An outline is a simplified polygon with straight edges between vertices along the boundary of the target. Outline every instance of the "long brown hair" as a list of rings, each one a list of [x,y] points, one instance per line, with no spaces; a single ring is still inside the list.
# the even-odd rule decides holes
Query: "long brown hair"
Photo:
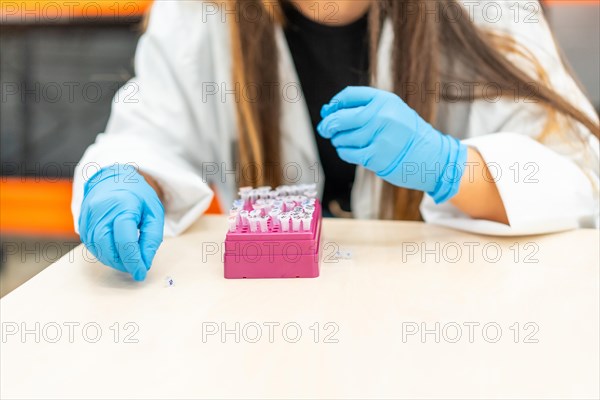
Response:
[[[472,82],[487,83],[492,82],[503,91],[515,92],[536,102],[548,110],[548,120],[540,139],[557,128],[559,117],[581,123],[596,136],[600,137],[599,124],[571,104],[550,87],[547,78],[534,57],[509,37],[480,29],[468,17],[454,18],[447,12],[439,12],[442,7],[462,7],[455,0],[435,1],[437,15],[426,14],[426,10],[431,10],[431,0],[375,0],[369,10],[370,69],[372,80],[376,81],[378,43],[384,19],[391,20],[394,33],[393,49],[391,56],[393,91],[428,122],[435,124],[438,101],[435,93],[419,90],[410,90],[411,86],[421,88],[430,83],[455,78],[452,73],[460,70],[462,79],[470,78]],[[275,7],[272,0],[229,0],[236,11],[236,19],[230,18],[231,43],[233,62],[233,79],[239,92],[249,85],[260,88],[279,81],[275,32],[276,25],[285,23],[280,7]],[[281,163],[280,130],[281,95],[263,96],[250,100],[238,95],[237,107],[239,131],[239,165],[277,166]],[[384,183],[381,199],[381,218],[421,220],[419,208],[423,193]],[[242,185],[266,185],[276,186],[282,183],[282,177],[275,167],[273,173],[248,175],[241,174]],[[536,68],[538,76],[534,77],[520,69],[505,56],[509,51],[529,59]],[[481,96],[453,97],[442,92],[442,100],[472,101]],[[248,9],[261,10],[263,18],[248,18]]]

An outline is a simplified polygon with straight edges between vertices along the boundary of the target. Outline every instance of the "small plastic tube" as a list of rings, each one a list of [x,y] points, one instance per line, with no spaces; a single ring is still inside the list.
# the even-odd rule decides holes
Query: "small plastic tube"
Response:
[[[282,231],[284,232],[288,232],[289,230],[289,225],[290,217],[289,213],[281,213],[278,217],[280,222]]]
[[[228,218],[229,232],[236,232],[237,228],[237,216],[229,216]]]
[[[303,206],[303,208],[304,212],[311,215],[312,216],[315,210],[315,207],[311,205],[307,204]]]
[[[300,215],[298,214],[293,214],[292,217],[292,229],[295,233],[296,232],[300,231],[300,228],[302,219]]]
[[[241,187],[240,186],[239,191],[240,197],[243,193],[247,193],[253,190],[254,189],[250,186],[244,186],[246,187]]]
[[[286,201],[285,204],[285,210],[286,212],[290,212],[294,209],[295,205],[296,204],[292,201]]]
[[[235,199],[233,203],[233,207],[231,208],[235,208],[242,209],[244,205],[244,201],[241,199]]]
[[[258,218],[259,225],[260,227],[260,231],[266,233],[268,232],[268,216],[264,215],[259,217]]]
[[[256,219],[262,215],[262,212],[259,208],[258,210],[254,210],[249,212],[249,218],[253,218]]]
[[[311,190],[304,192],[304,196],[308,197],[313,199],[317,197],[317,191]]]
[[[314,206],[316,203],[316,199],[312,198],[309,198],[302,203],[303,207],[305,205],[309,205]]]
[[[250,195],[252,191],[252,187],[241,187],[238,193],[242,202],[242,208],[243,206],[243,205],[247,204],[250,198]]]
[[[265,203],[264,210],[265,215],[268,215],[272,208],[273,208],[274,200],[272,199],[268,199],[264,201],[266,202]]]
[[[303,208],[300,206],[295,206],[292,211],[293,213],[300,214],[303,212]]]
[[[312,214],[303,214],[302,217],[302,222],[303,230],[306,231],[310,231],[311,229],[312,218]]]
[[[258,216],[263,215],[266,207],[264,203],[259,203],[260,200],[256,200],[258,201],[252,205],[252,206],[254,210],[252,211],[258,211]]]
[[[274,226],[279,226],[279,218],[278,218],[281,212],[280,209],[276,208],[274,208],[269,212],[269,216],[271,217],[273,227]]]
[[[239,214],[240,222],[243,226],[247,226],[249,223],[248,216],[249,218],[249,212],[246,210],[241,210]]]
[[[345,259],[347,260],[352,259],[352,251],[348,250],[340,249],[342,250],[338,250],[333,256],[334,259]]]
[[[256,233],[258,230],[258,217],[254,216],[249,216],[249,220],[250,230],[252,233]]]
[[[288,192],[289,188],[289,187],[285,185],[280,185],[282,186],[278,186],[276,189],[279,194],[279,196],[286,196]]]

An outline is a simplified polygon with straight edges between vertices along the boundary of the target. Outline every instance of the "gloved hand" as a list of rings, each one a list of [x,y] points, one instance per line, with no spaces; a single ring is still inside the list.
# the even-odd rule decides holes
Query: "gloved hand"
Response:
[[[394,185],[427,192],[438,203],[446,201],[455,195],[458,191],[467,158],[467,147],[453,137],[440,133],[424,120],[400,98],[392,93],[369,87],[348,87],[335,96],[321,111],[322,120],[317,128],[320,135],[331,140],[341,158],[347,162],[360,165],[374,172],[380,177]]]
[[[133,166],[116,164],[101,170],[86,182],[84,189],[84,196],[79,219],[79,227],[81,240],[97,259],[103,263],[120,271],[129,273],[137,281],[144,280],[151,265],[156,252],[163,239],[164,217],[164,209],[155,191],[137,171]]]

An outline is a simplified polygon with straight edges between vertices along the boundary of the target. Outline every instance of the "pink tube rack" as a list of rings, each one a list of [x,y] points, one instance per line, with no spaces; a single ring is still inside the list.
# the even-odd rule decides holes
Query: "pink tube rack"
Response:
[[[242,194],[242,200],[237,200],[230,213],[229,228],[225,241],[224,268],[224,276],[229,279],[284,278],[313,278],[319,276],[319,251],[321,224],[322,218],[319,200],[300,195],[290,196],[278,196],[275,191],[270,191],[272,199],[265,210],[256,205],[262,201],[254,198],[256,194],[253,189],[254,195]],[[308,185],[280,187],[283,192],[301,193]],[[309,190],[305,192],[313,198],[316,193]],[[281,204],[282,209],[272,204],[278,200]],[[245,212],[253,213],[253,217],[249,217]],[[283,229],[287,217],[288,227]],[[266,196],[266,187],[261,192]]]

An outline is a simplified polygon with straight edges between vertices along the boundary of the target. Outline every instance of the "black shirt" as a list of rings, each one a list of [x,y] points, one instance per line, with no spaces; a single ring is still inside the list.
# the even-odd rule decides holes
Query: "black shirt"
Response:
[[[286,22],[284,32],[293,58],[313,126],[321,164],[325,175],[323,202],[324,211],[328,214],[331,202],[336,201],[344,211],[350,211],[350,194],[355,176],[355,165],[349,164],[340,159],[330,140],[324,139],[317,133],[316,128],[321,119],[320,112],[322,106],[330,101],[333,96],[348,86],[363,86],[369,84],[369,53],[367,15],[349,25],[339,26],[329,26],[320,24],[304,16],[293,5],[282,1]]]

